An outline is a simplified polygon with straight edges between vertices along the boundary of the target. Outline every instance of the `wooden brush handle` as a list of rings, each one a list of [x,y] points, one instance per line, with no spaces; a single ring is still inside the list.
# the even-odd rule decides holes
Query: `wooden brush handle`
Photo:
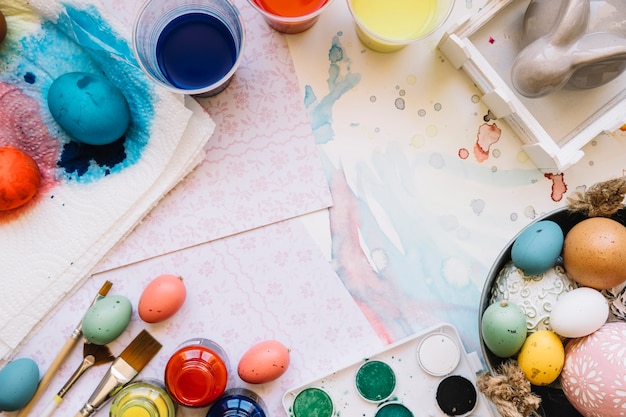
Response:
[[[52,379],[75,345],[79,338],[70,337],[65,343],[38,384],[38,387],[34,395],[30,401],[25,407],[21,409],[17,415],[17,417],[26,417],[39,398],[47,388]]]

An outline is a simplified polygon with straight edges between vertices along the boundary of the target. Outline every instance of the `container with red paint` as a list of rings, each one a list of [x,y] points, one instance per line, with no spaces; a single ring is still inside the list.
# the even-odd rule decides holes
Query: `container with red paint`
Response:
[[[303,32],[313,26],[323,11],[331,4],[333,0],[248,0],[251,5],[263,16],[270,27],[280,32],[290,34]]]
[[[210,404],[222,395],[226,388],[228,380],[229,362],[227,355],[220,345],[210,340],[202,338],[188,340],[180,345],[170,358],[165,368],[165,385],[173,400],[181,405],[189,407],[204,407]]]

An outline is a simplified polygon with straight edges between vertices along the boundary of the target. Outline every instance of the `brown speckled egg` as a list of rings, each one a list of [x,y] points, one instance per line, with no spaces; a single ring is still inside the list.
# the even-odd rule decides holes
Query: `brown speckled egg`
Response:
[[[563,263],[568,276],[582,286],[586,286],[600,290],[614,287],[626,281],[626,227],[614,220],[602,217],[592,217],[579,222],[569,231],[565,237],[563,249]]]

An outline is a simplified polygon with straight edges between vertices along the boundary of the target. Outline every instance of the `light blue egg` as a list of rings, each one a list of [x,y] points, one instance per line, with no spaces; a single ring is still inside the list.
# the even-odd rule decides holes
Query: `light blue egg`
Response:
[[[103,145],[111,143],[121,138],[129,127],[131,118],[128,103],[122,92],[105,77],[97,74],[81,72],[72,72],[63,75],[54,80],[49,89],[47,101],[49,109],[54,119],[67,133],[71,137],[77,141],[92,145]]]
[[[40,374],[38,366],[31,358],[20,358],[7,363],[0,371],[0,411],[5,411],[7,412],[19,410],[29,403],[38,387]]]
[[[99,345],[103,345],[111,342],[121,335],[130,322],[132,314],[132,305],[129,299],[121,295],[110,295],[101,299],[88,309],[83,319],[82,326],[84,336],[89,342]]]
[[[525,228],[515,240],[511,249],[511,259],[514,265],[519,268],[527,275],[536,275],[541,274],[556,265],[563,247],[564,238],[564,234],[560,226],[555,222],[548,220],[544,220],[531,224]]]

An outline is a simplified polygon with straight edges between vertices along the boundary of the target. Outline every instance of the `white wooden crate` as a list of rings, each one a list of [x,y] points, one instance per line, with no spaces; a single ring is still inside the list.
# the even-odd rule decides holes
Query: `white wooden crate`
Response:
[[[510,72],[511,66],[521,47],[522,22],[529,0],[491,0],[478,13],[461,21],[446,31],[438,45],[439,49],[455,68],[464,70],[482,92],[482,100],[496,118],[505,120],[523,143],[522,148],[539,169],[545,172],[562,172],[576,163],[584,156],[582,148],[599,134],[613,132],[626,122],[626,74],[621,75],[612,81],[597,88],[582,90],[563,89],[541,98],[527,98],[518,93],[511,83]]]

